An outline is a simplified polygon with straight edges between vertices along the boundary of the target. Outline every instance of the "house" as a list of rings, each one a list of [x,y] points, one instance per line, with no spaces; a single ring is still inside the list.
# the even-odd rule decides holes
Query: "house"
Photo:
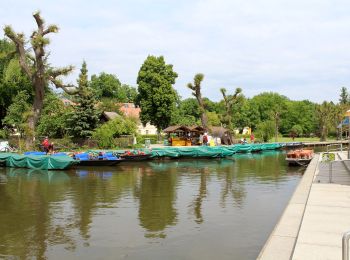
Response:
[[[135,106],[135,104],[133,103],[120,103],[119,106],[120,106],[119,110],[127,117],[132,117],[137,119],[139,123],[138,122],[137,130],[139,134],[144,135],[153,135],[157,134],[157,128],[149,123],[147,123],[144,127],[142,124],[139,119],[141,110],[139,107]]]

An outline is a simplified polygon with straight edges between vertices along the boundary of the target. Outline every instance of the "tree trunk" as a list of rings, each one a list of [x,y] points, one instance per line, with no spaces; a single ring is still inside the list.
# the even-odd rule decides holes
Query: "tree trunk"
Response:
[[[35,139],[35,129],[38,122],[40,118],[43,107],[43,105],[45,94],[45,82],[41,79],[36,79],[34,84],[35,92],[33,105],[32,109],[32,113],[30,115],[28,119],[28,122],[29,130],[26,135],[26,149],[30,149],[34,147],[33,146]]]
[[[199,104],[201,116],[202,127],[207,131],[208,131],[208,120],[207,116],[205,112],[204,104],[200,94],[197,94],[196,96]]]

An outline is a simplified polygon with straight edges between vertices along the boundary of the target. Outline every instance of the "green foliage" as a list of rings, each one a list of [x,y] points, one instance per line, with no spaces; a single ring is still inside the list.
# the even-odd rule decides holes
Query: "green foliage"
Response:
[[[44,106],[41,117],[38,124],[37,129],[37,134],[40,136],[48,136],[54,138],[61,138],[68,134],[67,130],[68,126],[67,124],[68,120],[72,113],[72,108],[64,106],[63,102],[58,98],[58,96],[50,92],[44,99]]]
[[[290,133],[294,136],[301,136],[303,134],[303,130],[302,126],[298,125],[295,125],[291,128]]]
[[[316,106],[316,114],[318,122],[319,128],[320,140],[324,142],[327,138],[328,133],[332,126],[333,119],[334,113],[334,106],[333,102],[327,102],[325,101],[321,104]]]
[[[113,148],[115,145],[115,138],[120,136],[121,135],[128,135],[135,134],[136,132],[137,126],[135,122],[135,121],[128,119],[124,119],[120,117],[119,117],[104,124],[95,130],[92,136],[93,139],[97,140],[98,144],[99,147],[107,149],[108,148]]]
[[[316,114],[316,105],[309,101],[306,100],[302,101],[287,101],[286,106],[286,113],[282,117],[280,130],[283,135],[288,135],[294,125],[299,125],[302,129],[302,133],[308,135],[316,132],[317,125]]]
[[[7,131],[3,129],[0,129],[0,139],[7,139],[8,135]]]
[[[145,139],[150,139],[151,144],[156,144],[158,141],[158,135],[138,135],[136,136],[137,140],[137,144],[145,144]],[[160,141],[162,141],[162,137],[163,137],[162,135]]]
[[[108,74],[103,72],[98,75],[93,75],[91,78],[91,82],[90,87],[92,88],[96,98],[100,100],[110,98],[117,101],[115,102],[125,103],[129,102],[133,103],[137,95],[137,92],[135,88],[125,84],[122,85],[120,81],[116,76],[112,74]]]
[[[29,97],[29,96],[26,91],[21,91],[13,98],[12,103],[8,108],[6,117],[4,118],[2,123],[6,125],[11,128],[15,128],[22,135],[28,130],[27,127],[27,121],[30,111],[30,104],[28,103]]]
[[[13,99],[20,91],[25,90],[28,95],[28,102],[32,102],[33,95],[32,94],[32,86],[30,81],[26,75],[22,71],[19,65],[18,57],[15,53],[15,47],[13,43],[6,40],[0,40],[0,123],[6,115],[7,108],[11,105]]]
[[[105,111],[110,112],[116,112],[120,114],[120,110],[119,110],[121,105],[120,104],[118,100],[113,98],[102,98],[98,104],[97,105],[99,111],[101,112]]]
[[[157,57],[149,55],[139,70],[137,81],[138,87],[137,105],[141,107],[140,121],[144,124],[149,122],[157,127],[158,131],[165,128],[170,124],[172,116],[176,108],[176,102],[178,98],[177,94],[172,85],[175,84],[175,80],[177,77],[177,73],[173,71],[173,66],[165,63],[164,56]]]
[[[200,116],[200,111],[198,103],[195,98],[189,98],[182,101],[178,101],[178,105],[172,114],[171,123],[169,124],[174,125],[183,125],[190,126],[194,125],[199,124]]]
[[[91,136],[99,121],[99,117],[97,112],[95,108],[95,100],[92,92],[89,86],[87,78],[87,72],[86,63],[84,62],[82,66],[78,81],[80,91],[75,97],[74,103],[78,104],[74,107],[74,111],[70,114],[68,119],[69,131],[70,135],[75,138],[86,138]]]
[[[349,95],[348,91],[346,87],[342,87],[341,90],[339,101],[339,103],[343,105],[345,104],[349,104]]]
[[[221,126],[221,122],[219,116],[216,112],[207,112],[208,122],[209,126]]]
[[[273,136],[275,132],[275,126],[274,121],[270,120],[269,120],[259,123],[255,132],[257,137],[264,141],[264,142],[268,142]]]

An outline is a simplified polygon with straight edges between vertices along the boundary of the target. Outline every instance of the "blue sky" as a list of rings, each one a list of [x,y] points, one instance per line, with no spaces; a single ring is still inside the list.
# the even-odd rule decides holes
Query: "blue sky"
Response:
[[[40,10],[47,23],[59,24],[60,32],[51,37],[50,61],[53,66],[74,65],[76,70],[66,81],[75,83],[82,61],[86,60],[90,75],[103,72],[115,74],[122,82],[135,86],[138,70],[148,55],[163,55],[167,62],[174,65],[174,69],[179,75],[175,87],[183,98],[190,97],[190,91],[185,87],[197,72],[204,73],[203,94],[216,102],[221,99],[220,88],[224,87],[231,93],[237,87],[241,87],[246,96],[251,97],[264,91],[274,91],[296,100],[308,99],[316,102],[338,100],[341,86],[350,87],[350,1],[324,0],[296,0],[292,1],[278,0],[250,0],[154,1],[150,0],[110,1],[63,0],[49,1],[21,0],[14,1],[0,0],[0,25],[11,24],[15,30],[25,32],[27,36],[36,26],[31,14],[36,10]]]

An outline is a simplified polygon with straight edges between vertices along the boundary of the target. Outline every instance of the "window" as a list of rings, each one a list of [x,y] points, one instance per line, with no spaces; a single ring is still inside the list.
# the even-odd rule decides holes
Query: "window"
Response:
[[[150,134],[149,133],[149,130],[146,130],[146,135]]]

